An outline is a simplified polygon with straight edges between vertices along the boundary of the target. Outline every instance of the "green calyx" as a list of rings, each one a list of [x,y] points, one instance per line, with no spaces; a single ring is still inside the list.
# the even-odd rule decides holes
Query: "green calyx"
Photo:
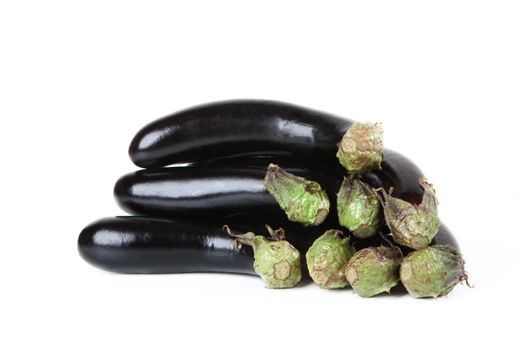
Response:
[[[350,260],[346,269],[346,278],[356,293],[363,297],[371,297],[382,293],[387,292],[398,283],[400,279],[399,274],[400,265],[403,257],[400,249],[396,247],[391,248],[383,247],[369,247],[358,251]]]
[[[337,198],[337,212],[340,225],[347,228],[358,238],[368,238],[375,235],[383,222],[382,217],[382,211],[381,204],[378,197],[373,191],[371,187],[359,179],[355,176],[350,176],[342,182]]]
[[[226,226],[224,226],[229,235],[236,238],[236,242],[252,246],[254,253],[254,271],[264,280],[266,288],[290,288],[296,285],[301,279],[300,252],[285,239],[283,229],[273,230],[268,226],[266,226],[271,236],[271,240],[267,239],[266,237],[249,232],[241,235],[236,235]]]
[[[306,226],[315,226],[321,224],[328,215],[330,204],[328,196],[318,183],[292,174],[286,171],[274,164],[270,164],[267,171],[264,181],[264,185],[270,194],[275,198],[279,205],[285,212],[290,221],[301,223]]]
[[[413,204],[392,196],[392,187],[388,193],[382,188],[378,189],[382,196],[379,198],[382,204],[385,219],[391,231],[394,240],[400,244],[415,249],[421,249],[427,247],[439,230],[440,222],[438,218],[437,209],[438,202],[432,185],[428,183],[426,179],[422,178],[419,183],[425,190],[422,201],[419,205]]]
[[[434,245],[411,253],[405,258],[401,265],[400,272],[401,281],[411,296],[416,298],[431,297],[435,297],[447,295],[457,284],[464,281],[468,284],[468,277],[464,267],[464,262],[460,253],[453,247],[449,245]]]
[[[347,169],[351,173],[360,173],[375,169],[380,169],[384,151],[383,144],[383,129],[380,123],[362,123],[356,122],[347,130],[338,146],[337,156],[341,165]]]
[[[344,272],[347,264],[349,260],[353,255],[355,251],[353,247],[349,244],[349,237],[343,238],[343,231],[335,230],[328,230],[323,235],[316,239],[306,253],[307,268],[311,277],[316,284],[323,288],[332,289],[343,288],[348,285]]]

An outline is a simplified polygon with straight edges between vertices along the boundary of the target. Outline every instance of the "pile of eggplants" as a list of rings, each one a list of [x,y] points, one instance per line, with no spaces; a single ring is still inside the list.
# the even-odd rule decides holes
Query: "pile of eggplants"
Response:
[[[336,159],[337,145],[354,121],[326,113],[282,102],[253,100],[219,102],[193,107],[157,120],[145,126],[134,136],[129,149],[130,158],[141,170],[127,174],[118,179],[114,188],[114,196],[120,207],[131,215],[103,218],[90,224],[81,231],[78,242],[79,253],[88,263],[105,270],[122,273],[141,273],[145,274],[207,272],[254,274],[252,248],[247,245],[238,245],[234,237],[223,230],[224,224],[236,232],[254,232],[264,236],[266,225],[284,228],[286,240],[299,250],[302,260],[313,242],[328,229],[338,229],[351,236],[351,242],[357,250],[372,246],[399,247],[405,256],[413,250],[393,241],[388,227],[384,224],[377,235],[368,239],[358,239],[339,225],[336,210],[332,210],[324,222],[317,226],[305,226],[289,221],[275,199],[267,191],[263,182],[269,163],[275,163],[292,173],[320,183],[328,195],[332,209],[336,204],[336,195],[347,172]],[[390,150],[385,150],[381,168],[364,173],[361,179],[374,188],[394,189],[394,196],[414,204],[420,204],[424,193],[418,181],[423,175],[419,168],[405,156]],[[439,231],[432,241],[432,245],[449,245],[458,250],[457,242],[445,226],[441,225]],[[301,263],[304,277],[308,277],[307,264]]]

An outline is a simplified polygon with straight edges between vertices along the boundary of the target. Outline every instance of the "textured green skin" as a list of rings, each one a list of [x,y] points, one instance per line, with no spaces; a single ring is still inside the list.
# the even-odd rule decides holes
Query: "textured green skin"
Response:
[[[382,213],[381,204],[377,196],[372,190],[370,186],[355,177],[344,178],[338,194],[337,201],[337,211],[340,225],[349,229],[356,237],[365,239],[374,236],[378,231],[382,223]]]
[[[401,265],[400,272],[401,281],[411,296],[416,298],[431,297],[436,297],[446,295],[460,282],[466,280],[467,276],[464,267],[464,262],[459,252],[449,245],[435,245],[411,253],[406,257]]]
[[[399,248],[377,247],[368,247],[357,252],[350,260],[347,266],[346,273],[346,277],[352,287],[357,294],[363,297],[371,297],[388,291],[400,281],[399,273],[400,265],[403,257]]]
[[[383,144],[383,129],[380,124],[362,123],[355,123],[347,130],[338,146],[337,156],[341,164],[351,173],[361,173],[375,169],[380,169],[384,151]]]
[[[348,262],[355,252],[354,248],[349,243],[349,238],[342,238],[342,232],[337,230],[328,230],[323,235],[316,239],[306,253],[306,260],[309,273],[314,282],[322,288],[332,289],[345,288],[348,284],[344,272]]]
[[[383,207],[385,220],[391,231],[394,240],[399,244],[410,247],[414,249],[421,249],[427,247],[439,230],[440,224],[437,211],[437,201],[435,192],[431,185],[427,183],[425,179],[420,179],[420,184],[425,190],[422,201],[419,206],[391,196],[383,191],[383,199],[381,199]]]
[[[294,222],[298,222],[306,226],[315,226],[320,224],[325,220],[330,208],[330,203],[326,193],[317,182],[311,181],[292,174],[273,164],[270,164],[267,171],[264,181],[265,187],[271,195],[275,198],[279,205],[285,212],[289,220]]]
[[[296,285],[301,279],[300,255],[299,251],[288,242],[283,240],[279,241],[270,241],[262,236],[255,236],[252,242],[254,253],[254,269],[264,281],[267,288],[290,288]]]

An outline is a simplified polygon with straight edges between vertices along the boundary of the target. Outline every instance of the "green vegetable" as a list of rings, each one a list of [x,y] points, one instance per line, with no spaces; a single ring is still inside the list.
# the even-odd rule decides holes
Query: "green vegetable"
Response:
[[[382,211],[380,202],[378,197],[373,191],[371,187],[359,179],[355,176],[350,176],[343,181],[338,193],[337,202],[337,210],[340,225],[347,228],[358,238],[368,238],[374,236],[377,232],[382,223]]]
[[[343,232],[338,230],[328,230],[323,235],[316,239],[306,253],[306,260],[309,273],[314,282],[323,288],[331,289],[342,288],[346,287],[348,284],[345,278],[344,271],[349,260],[356,250],[349,244],[349,237],[343,238]]]
[[[292,174],[286,171],[274,164],[270,164],[267,171],[264,182],[265,187],[271,195],[275,198],[279,205],[285,212],[290,221],[301,223],[306,226],[315,226],[321,224],[327,216],[330,208],[330,203],[326,193],[318,183]]]
[[[400,279],[399,274],[400,263],[403,257],[400,249],[396,247],[391,248],[383,247],[369,247],[358,251],[349,261],[346,271],[346,278],[356,293],[363,297],[371,297],[379,294],[383,292],[389,292],[391,288],[397,284]]]
[[[464,261],[460,253],[453,247],[449,245],[434,245],[411,253],[405,258],[401,265],[400,272],[401,281],[411,296],[416,298],[431,297],[436,297],[446,295],[459,283],[464,281],[468,283],[468,277],[464,267]]]
[[[393,239],[399,244],[410,247],[414,249],[421,249],[427,247],[439,230],[440,222],[438,218],[437,209],[438,202],[432,185],[428,183],[426,179],[422,178],[419,182],[425,191],[423,197],[422,202],[418,205],[396,198],[392,196],[393,188],[387,193],[383,188],[377,189],[383,195],[379,198],[383,206],[385,219],[392,233]]]
[[[337,156],[341,165],[347,169],[351,173],[360,173],[375,169],[380,169],[383,158],[383,129],[381,124],[362,123],[356,122],[347,130],[338,146]]]
[[[283,229],[273,230],[267,225],[266,227],[270,234],[272,240],[268,240],[266,237],[250,232],[240,235],[236,235],[230,230],[228,226],[224,226],[228,234],[236,238],[236,244],[239,242],[253,247],[254,255],[254,270],[264,281],[267,288],[290,288],[296,285],[301,279],[300,255],[299,251],[288,242],[284,240],[285,238]]]

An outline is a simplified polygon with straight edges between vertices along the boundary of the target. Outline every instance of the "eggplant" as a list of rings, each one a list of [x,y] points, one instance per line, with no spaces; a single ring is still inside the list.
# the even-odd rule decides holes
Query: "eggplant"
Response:
[[[316,168],[322,164],[338,175],[342,169],[336,158],[337,144],[354,121],[331,114],[283,102],[262,100],[233,100],[212,103],[196,106],[159,119],[148,124],[135,135],[129,147],[129,154],[133,162],[141,168],[155,168],[173,164],[206,162],[242,164],[247,157],[260,156],[276,159],[278,164],[288,158]],[[414,163],[394,151],[386,150],[381,170],[370,171],[366,176],[379,185],[386,188],[394,186],[395,196],[413,202],[420,202],[423,192],[417,183],[422,174]]]
[[[198,272],[215,272],[249,274],[255,274],[253,268],[253,252],[251,247],[244,245],[236,247],[233,243],[234,239],[223,230],[223,225],[228,225],[234,232],[241,233],[251,231],[257,234],[268,236],[265,224],[275,228],[284,227],[286,238],[302,253],[303,257],[311,243],[326,230],[325,226],[307,229],[300,225],[283,220],[276,220],[262,216],[248,215],[237,215],[232,217],[214,221],[206,220],[173,219],[135,216],[104,218],[94,222],[84,228],[79,237],[78,248],[81,256],[88,262],[95,266],[105,270],[122,273],[175,273]],[[307,276],[306,266],[303,262],[303,274]]]
[[[203,221],[132,216],[103,218],[90,224],[81,231],[78,241],[78,250],[83,259],[94,266],[111,272],[141,274],[208,272],[234,273],[255,275],[253,268],[253,252],[251,247],[244,245],[234,246],[234,239],[222,230],[222,225],[227,224],[236,232],[254,231],[259,234],[265,234],[264,224],[270,223],[274,227],[279,227],[278,223],[263,217],[250,215],[233,217],[216,221],[201,222]],[[298,249],[304,260],[306,251],[313,241],[325,231],[325,227],[304,228],[300,225],[287,222],[284,227],[288,241]],[[369,246],[392,246],[391,238],[385,233],[381,233],[377,236],[367,240],[351,240],[357,250]],[[458,248],[456,241],[443,225],[432,244],[450,244]],[[308,277],[305,261],[301,261],[304,277]],[[409,250],[404,250],[405,256]]]
[[[187,109],[156,120],[142,128],[133,138],[129,148],[130,159],[138,166],[145,168],[159,167],[171,164],[186,163],[231,157],[259,155],[290,156],[309,161],[336,164],[336,145],[353,122],[337,116],[295,105],[281,102],[258,100],[234,100],[206,104]]]
[[[331,201],[331,211],[327,220],[337,226],[336,195],[343,179],[344,171],[341,166],[331,168],[314,165],[304,166],[286,157],[248,157],[240,159],[195,163],[185,167],[172,167],[142,170],[122,176],[116,183],[114,189],[114,196],[120,207],[130,214],[185,218],[201,218],[206,219],[229,216],[241,213],[254,213],[281,217],[285,215],[275,200],[265,189],[263,181],[268,163],[274,162],[281,165],[290,172],[318,182],[326,191]],[[386,150],[382,169],[364,174],[363,179],[373,187],[394,187],[394,195],[406,200],[421,201],[423,191],[418,182],[423,175],[417,166],[407,158],[396,152]]]
[[[186,167],[171,167],[160,169],[147,169],[128,174],[120,178],[116,183],[114,189],[114,195],[117,202],[125,211],[132,214],[184,218],[196,218],[209,219],[219,217],[224,217],[241,213],[252,213],[270,215],[274,217],[285,217],[285,213],[265,188],[263,182],[267,169],[268,163],[256,167],[252,164],[259,164],[245,160],[235,166],[223,166],[211,164]],[[292,173],[320,183],[327,193],[331,202],[331,208],[335,208],[335,199],[342,180],[342,176],[332,176],[328,173],[293,164],[286,163],[286,169]],[[337,223],[336,211],[331,209],[330,217]]]
[[[121,273],[175,273],[198,272],[218,272],[248,274],[254,274],[252,248],[243,245],[235,249],[233,243],[233,239],[218,225],[207,224],[197,221],[174,220],[158,218],[136,217],[111,217],[97,220],[83,229],[78,240],[78,250],[83,259],[96,267],[109,271]]]

